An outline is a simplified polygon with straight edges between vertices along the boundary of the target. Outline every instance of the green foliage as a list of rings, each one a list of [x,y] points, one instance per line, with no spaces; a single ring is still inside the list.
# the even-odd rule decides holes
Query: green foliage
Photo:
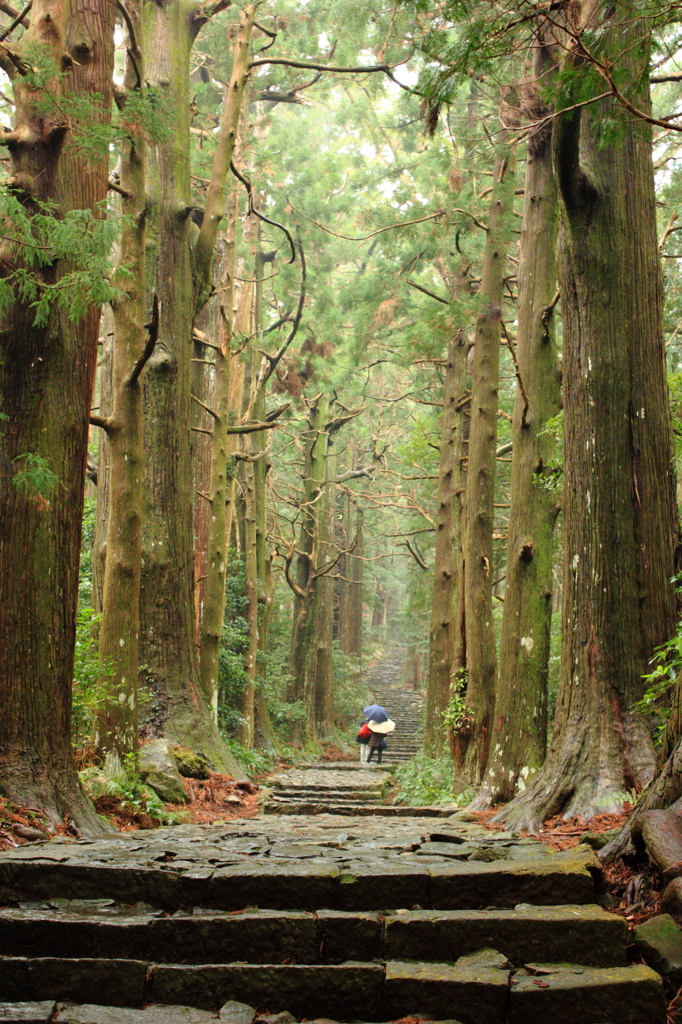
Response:
[[[0,190],[0,217],[5,225],[2,237],[7,244],[5,262],[6,271],[0,279],[0,316],[18,300],[29,305],[34,314],[34,324],[40,327],[46,325],[51,309],[57,307],[66,310],[71,321],[79,320],[90,306],[112,301],[121,294],[110,282],[110,256],[113,245],[118,236],[121,220],[105,216],[105,203],[95,210],[73,210],[59,213],[55,203],[34,201],[30,213],[14,191]],[[63,272],[58,275],[44,273],[58,264],[63,264]],[[13,250],[14,259],[8,258]]]
[[[409,806],[426,806],[434,804],[456,804],[462,807],[471,801],[474,792],[469,790],[456,795],[454,791],[454,767],[451,757],[444,755],[438,758],[430,757],[422,752],[405,764],[397,767],[395,774],[397,784],[396,801]]]
[[[226,598],[225,617],[222,629],[218,676],[218,722],[220,730],[229,734],[238,728],[242,722],[241,707],[241,698],[248,682],[245,665],[244,654],[249,642],[249,629],[247,621],[243,614],[247,606],[244,563],[232,557],[231,551],[226,582]]]
[[[96,521],[96,497],[85,497],[84,502],[82,526],[78,600],[79,608],[87,608],[91,610],[92,600],[92,553]]]
[[[671,710],[671,699],[682,669],[682,619],[677,624],[676,632],[668,641],[656,648],[654,655],[651,660],[652,670],[643,676],[646,688],[643,698],[633,704],[633,709],[651,718],[653,723],[654,739],[656,745],[660,745]],[[680,576],[673,579],[677,584],[676,593],[682,592]]]
[[[112,148],[125,139],[142,138],[152,143],[161,143],[169,137],[172,121],[172,113],[168,101],[158,88],[144,83],[142,88],[128,90],[120,109],[116,106],[110,119],[103,95],[96,93],[76,93],[59,88],[67,80],[69,72],[62,71],[44,45],[34,42],[26,47],[24,54],[29,66],[24,81],[41,98],[34,103],[38,115],[45,117],[59,116],[68,129],[71,143],[85,159],[107,157]]]
[[[457,673],[454,691],[449,700],[446,708],[442,713],[443,722],[446,730],[458,731],[472,715],[471,709],[467,708],[465,699],[468,675],[464,668]]]
[[[80,772],[80,778],[86,791],[94,802],[98,797],[107,796],[119,801],[122,809],[139,814],[147,814],[161,825],[174,825],[182,823],[185,819],[184,815],[168,811],[158,795],[142,781],[139,766],[139,759],[136,753],[125,755],[123,768],[108,776],[102,769],[91,767]]]
[[[72,697],[72,713],[73,717],[72,734],[73,742],[76,747],[83,747],[92,742],[98,715],[116,696],[110,668],[103,663],[99,655],[97,637],[97,627],[101,617],[89,607],[80,607],[77,614]]]
[[[250,777],[265,774],[273,770],[276,765],[277,755],[272,751],[246,748],[234,739],[228,736],[224,737],[236,759]]]
[[[47,501],[51,498],[60,482],[58,477],[50,468],[46,460],[38,454],[29,452],[12,459],[13,463],[22,462],[12,478],[14,486],[22,493],[28,497],[33,498],[39,497]]]
[[[548,490],[556,491],[560,488],[563,471],[564,449],[564,413],[563,408],[557,415],[546,420],[543,429],[539,432],[539,436],[546,435],[554,439],[555,447],[555,453],[553,458],[545,467],[546,472],[535,474],[534,481],[536,485]]]

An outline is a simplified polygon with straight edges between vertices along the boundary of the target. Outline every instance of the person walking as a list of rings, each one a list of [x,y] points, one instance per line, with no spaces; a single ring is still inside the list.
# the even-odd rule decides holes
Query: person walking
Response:
[[[368,726],[367,720],[363,718],[357,737],[357,742],[359,743],[360,759],[360,763],[366,763],[369,756],[369,749],[368,744],[372,734]]]
[[[377,764],[381,764],[382,753],[387,746],[386,735],[395,729],[395,724],[390,718],[385,708],[380,705],[370,705],[364,708],[363,713],[368,720],[367,724],[371,734],[368,743],[368,754],[366,763],[370,763],[375,751],[377,752]]]

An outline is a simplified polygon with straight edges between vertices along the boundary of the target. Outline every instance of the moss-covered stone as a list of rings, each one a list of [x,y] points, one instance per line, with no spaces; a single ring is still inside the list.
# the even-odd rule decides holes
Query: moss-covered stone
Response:
[[[172,746],[171,751],[178,771],[181,776],[185,778],[191,778],[197,780],[206,780],[210,779],[211,767],[209,760],[201,752],[194,752],[187,748],[180,746]]]
[[[564,966],[551,973],[545,973],[540,977],[525,973],[517,973],[512,980],[507,1021],[511,1024],[574,1024],[578,1021],[593,1024],[664,1024],[666,1018],[665,999],[660,977],[645,964],[599,970],[594,968]]]
[[[668,978],[676,984],[682,983],[682,931],[670,914],[661,914],[634,928],[633,933],[636,948],[647,964],[660,974]]]
[[[389,1019],[420,1015],[433,1019],[444,1018],[453,1013],[465,1024],[502,1024],[508,991],[508,972],[496,966],[488,966],[475,959],[472,963],[461,962],[455,965],[439,963],[408,963],[389,961],[386,965],[386,1012]]]
[[[177,768],[176,763],[169,749],[168,741],[162,737],[151,740],[140,748],[139,757],[140,773],[143,779],[164,801],[176,803],[187,802],[187,796],[183,782]]]

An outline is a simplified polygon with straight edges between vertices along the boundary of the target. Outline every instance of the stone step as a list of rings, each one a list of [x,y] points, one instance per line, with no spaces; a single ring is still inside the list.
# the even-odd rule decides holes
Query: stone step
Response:
[[[300,801],[294,799],[290,801],[281,797],[268,801],[264,806],[264,813],[269,814],[316,815],[321,814],[396,817],[446,817],[451,813],[450,809],[444,810],[434,807],[411,807],[399,805],[365,804],[348,801],[326,801],[325,799]]]
[[[374,960],[455,961],[482,948],[495,948],[516,967],[544,959],[603,967],[625,965],[628,930],[626,921],[594,905],[551,907],[520,906],[512,910],[478,911],[410,911],[386,914],[321,910],[311,913],[270,910],[247,911],[241,914],[189,913],[169,917],[141,908],[95,902],[88,907],[79,901],[62,906],[0,910],[0,956],[126,959],[176,963],[202,964],[223,963],[227,950],[238,950],[241,962],[265,964],[276,948],[279,960],[300,964]]]
[[[310,801],[322,800],[332,802],[337,800],[344,801],[374,802],[382,798],[382,790],[368,789],[336,789],[311,787],[285,786],[280,785],[279,787],[274,787],[274,794],[277,799],[282,798]]]
[[[554,855],[534,855],[532,846],[518,858],[491,862],[454,860],[413,855],[381,856],[386,851],[376,850],[376,860],[355,859],[350,849],[326,858],[319,847],[290,847],[265,858],[250,855],[264,847],[245,836],[243,847],[229,848],[214,839],[182,839],[181,830],[164,830],[158,840],[136,832],[134,841],[114,837],[80,845],[49,843],[41,849],[22,847],[0,855],[0,905],[44,899],[109,899],[131,904],[141,901],[166,910],[197,906],[229,911],[255,907],[289,910],[382,910],[417,906],[445,910],[515,907],[519,902],[546,905],[594,903],[595,887],[590,869],[600,871],[592,851],[581,848]],[[376,815],[397,814],[425,819],[425,809],[436,815],[449,814],[449,809],[425,808],[355,807],[351,812],[361,821],[361,810]],[[283,801],[277,813],[287,807]]]
[[[132,960],[28,958],[0,958],[0,988],[9,1000],[67,1000],[119,1007],[140,1007],[149,1003],[196,1008],[216,1012],[230,999],[261,1009],[287,1009],[297,1017],[384,1021],[419,1015],[431,1020],[456,1019],[464,1024],[573,1024],[578,1020],[591,1024],[666,1024],[665,1001],[661,978],[645,965],[610,968],[562,967],[543,971],[540,965],[512,976],[503,956],[489,949],[459,959],[455,964],[423,964],[399,961],[321,965],[228,963],[216,965],[161,964]],[[59,1021],[69,1021],[68,1011],[60,1011]]]

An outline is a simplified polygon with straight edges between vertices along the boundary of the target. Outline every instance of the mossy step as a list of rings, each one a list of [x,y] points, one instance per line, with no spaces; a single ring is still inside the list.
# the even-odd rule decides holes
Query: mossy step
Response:
[[[326,801],[322,799],[311,801],[288,801],[283,798],[278,798],[268,801],[263,808],[265,814],[281,814],[314,815],[323,813],[327,814],[396,817],[447,817],[452,813],[450,809],[444,810],[434,807],[412,807],[397,805],[384,805],[353,803],[346,801]]]
[[[12,1003],[0,1002],[0,1024],[47,1024],[52,1021],[55,1008],[54,1000],[37,1002],[18,1002]]]
[[[512,908],[522,902],[543,906],[594,903],[595,889],[590,869],[600,870],[592,851],[583,849],[550,856],[534,856],[532,846],[527,856],[493,862],[444,860],[435,865],[423,857],[377,855],[375,860],[354,860],[351,850],[334,860],[314,855],[308,859],[248,858],[210,843],[186,845],[164,834],[164,847],[140,842],[138,855],[128,842],[112,841],[70,846],[48,844],[41,849],[22,848],[0,855],[0,905],[38,899],[109,899],[131,904],[142,901],[167,910],[197,906],[234,911],[257,906],[285,910],[383,910],[415,906],[444,910],[479,909],[489,907]]]
[[[542,958],[602,967],[624,965],[628,931],[626,922],[596,906],[524,907],[506,911],[408,911],[384,916],[369,912],[319,910],[316,914],[271,910],[249,911],[236,915],[231,913],[160,916],[146,909],[112,905],[104,908],[98,901],[89,909],[78,901],[76,907],[11,909],[0,911],[0,955],[8,956],[129,959],[200,964],[223,963],[227,950],[238,950],[240,959],[247,963],[264,963],[276,948],[281,959],[301,964],[308,964],[356,960],[453,960],[487,946],[495,947],[516,967]]]
[[[215,1012],[230,999],[262,1009],[285,1008],[298,1017],[356,1021],[366,1016],[377,1022],[415,1016],[434,1020],[455,1018],[463,1024],[573,1024],[578,1020],[591,1024],[665,1024],[665,1002],[661,978],[645,965],[599,969],[565,965],[555,968],[535,964],[529,971],[511,973],[504,957],[493,950],[483,950],[452,963],[433,964],[393,961],[382,964],[348,962],[336,965],[248,964],[234,963],[215,965],[160,964],[132,960],[25,958],[0,959],[0,988],[9,1000],[54,1000],[132,1008],[152,1004],[195,1008]]]

